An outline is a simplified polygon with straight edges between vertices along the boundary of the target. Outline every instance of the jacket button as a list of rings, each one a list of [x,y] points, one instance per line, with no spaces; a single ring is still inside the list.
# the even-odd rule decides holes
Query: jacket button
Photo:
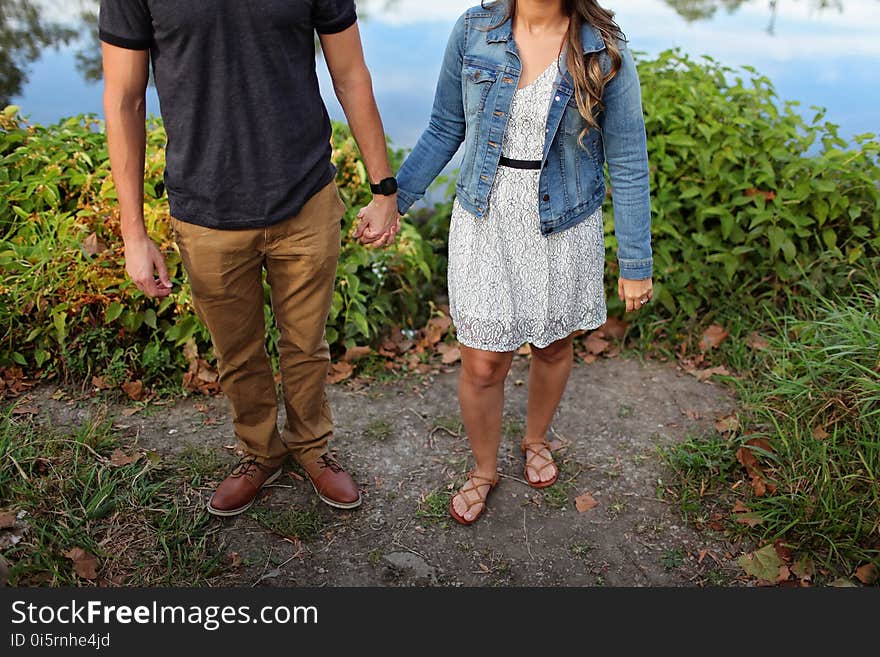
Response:
[[[550,195],[548,194],[544,194],[543,197],[543,201],[548,202],[550,201]]]

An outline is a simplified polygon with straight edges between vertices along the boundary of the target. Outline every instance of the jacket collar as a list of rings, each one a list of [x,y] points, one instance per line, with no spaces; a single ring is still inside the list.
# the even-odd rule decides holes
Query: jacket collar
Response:
[[[583,54],[587,54],[600,51],[605,48],[604,42],[598,30],[590,24],[584,24],[582,28],[582,32],[581,36],[583,49]],[[513,38],[512,29],[512,20],[508,19],[503,22],[488,30],[486,39],[488,43],[507,43],[512,42]],[[497,11],[498,20],[503,14]]]

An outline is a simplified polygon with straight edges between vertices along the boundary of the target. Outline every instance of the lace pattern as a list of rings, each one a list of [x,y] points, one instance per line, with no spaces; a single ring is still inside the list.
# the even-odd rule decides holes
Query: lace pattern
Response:
[[[579,330],[596,328],[605,322],[604,273],[605,249],[601,209],[577,226],[545,237],[541,234],[538,202],[540,171],[499,167],[490,197],[488,215],[483,219],[477,219],[455,202],[450,226],[448,276],[451,314],[460,343],[473,348],[497,352],[513,351],[526,342],[542,348]],[[516,91],[502,148],[503,155],[512,159],[540,160],[543,154],[546,120],[554,93],[556,66],[556,61],[531,84]]]

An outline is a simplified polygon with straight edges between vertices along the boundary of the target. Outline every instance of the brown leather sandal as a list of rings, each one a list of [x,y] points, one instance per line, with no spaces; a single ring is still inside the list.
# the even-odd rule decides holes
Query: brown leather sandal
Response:
[[[559,473],[559,469],[552,457],[552,450],[549,443],[546,440],[525,442],[525,439],[521,444],[521,450],[525,458],[524,476],[528,485],[536,489],[541,489],[554,485],[558,479]],[[547,468],[553,466],[555,473],[551,480],[534,482],[529,476],[529,468],[535,471],[539,478],[542,472]],[[544,463],[540,465],[534,465],[529,462],[536,458],[540,458]],[[550,455],[549,460],[541,453],[545,448]]]
[[[482,515],[486,508],[486,502],[489,494],[497,485],[500,477],[496,474],[493,480],[475,474],[472,470],[468,475],[468,479],[464,486],[450,499],[449,508],[450,515],[458,522],[463,525],[471,525]],[[478,504],[484,504],[482,509],[472,520],[467,520],[464,516],[457,513],[453,505],[453,501],[457,495],[461,495],[467,505],[465,513]],[[478,499],[468,498],[469,492],[475,492]],[[484,495],[480,492],[480,488],[486,486],[490,486]]]

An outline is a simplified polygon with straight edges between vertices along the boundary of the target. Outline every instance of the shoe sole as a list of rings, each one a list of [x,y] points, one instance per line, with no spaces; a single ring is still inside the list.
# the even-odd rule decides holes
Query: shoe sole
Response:
[[[332,507],[345,510],[353,509],[359,507],[362,503],[362,497],[359,493],[357,500],[349,503],[339,502],[331,499],[321,494],[309,476],[308,479],[313,487],[313,488],[318,496],[323,502]]]
[[[223,510],[214,508],[211,504],[211,500],[209,500],[206,506],[208,513],[220,517],[230,517],[240,515],[252,507],[260,493],[264,488],[275,481],[281,476],[283,469],[279,468],[274,474],[270,475],[257,491],[254,497],[248,504],[233,510]]]

